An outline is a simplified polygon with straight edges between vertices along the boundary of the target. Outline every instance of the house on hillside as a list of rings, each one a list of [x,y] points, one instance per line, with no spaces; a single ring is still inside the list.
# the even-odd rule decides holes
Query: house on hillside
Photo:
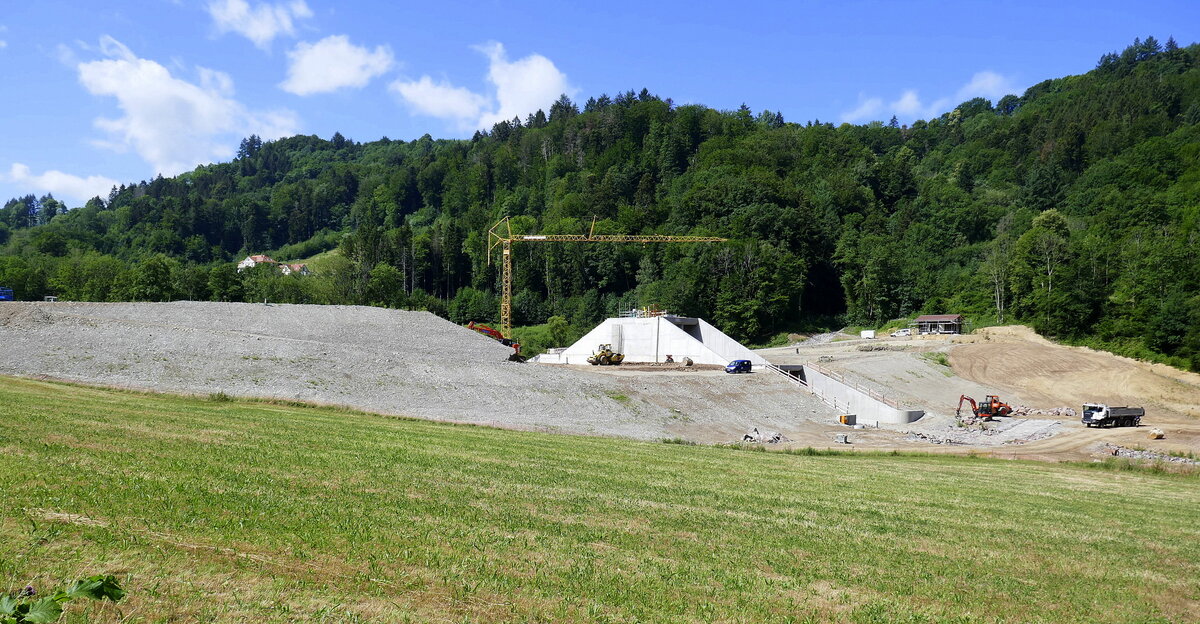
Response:
[[[266,255],[250,255],[243,260],[236,266],[239,273],[247,269],[252,268],[260,264],[268,264],[276,266],[283,275],[290,275],[295,274],[303,276],[311,275],[311,271],[306,264],[300,263],[282,263]]]
[[[251,255],[242,260],[237,266],[237,271],[240,273],[246,269],[251,268],[260,264],[273,264],[278,265],[279,263],[270,257],[265,255]]]
[[[963,329],[963,318],[961,314],[945,314],[943,315],[925,315],[917,317],[913,322],[912,326],[916,329],[918,334],[961,334]]]
[[[295,263],[291,264],[280,264],[280,272],[285,275],[298,274],[296,275],[306,276],[312,274],[306,264],[300,263]]]

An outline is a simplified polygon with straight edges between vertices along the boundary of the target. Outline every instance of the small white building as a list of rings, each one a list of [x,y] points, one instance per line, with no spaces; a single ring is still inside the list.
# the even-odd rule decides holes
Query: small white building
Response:
[[[304,276],[311,275],[311,271],[306,264],[300,263],[281,263],[266,255],[250,255],[243,260],[236,266],[239,273],[247,269],[252,268],[260,264],[269,264],[277,266],[283,275],[290,275],[295,274]]]
[[[280,270],[282,274],[287,275],[295,274],[305,276],[310,275],[311,272],[305,263],[294,263],[292,264],[280,264]]]
[[[734,360],[749,359],[754,367],[765,366],[767,361],[702,319],[667,315],[648,318],[611,318],[606,320],[570,347],[537,356],[536,361],[542,363],[569,364],[587,364],[587,359],[602,344],[611,344],[613,350],[625,354],[625,363],[663,363],[670,354],[675,362],[682,362],[686,356],[698,364],[725,365]]]
[[[252,268],[260,264],[279,264],[277,261],[266,255],[251,255],[242,260],[237,266],[237,271],[241,272],[248,268]]]

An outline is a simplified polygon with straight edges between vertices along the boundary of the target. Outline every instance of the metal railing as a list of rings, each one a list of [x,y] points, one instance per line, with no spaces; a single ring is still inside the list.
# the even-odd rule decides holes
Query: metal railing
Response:
[[[828,369],[812,362],[807,362],[802,366],[812,369],[821,374],[848,387],[866,395],[872,399],[898,410],[904,409],[899,402],[873,389],[848,379],[842,374]],[[767,364],[765,368],[788,378],[791,382],[828,403],[831,399],[802,379],[774,364]],[[840,407],[832,400],[835,410]]]
[[[805,380],[801,379],[787,371],[784,370],[778,366],[773,364],[767,364],[766,368],[775,372],[783,375],[795,384],[812,392]]]
[[[814,363],[809,362],[804,364],[805,368],[810,368],[838,382],[862,393],[868,396],[872,399],[878,401],[895,409],[903,409],[899,402],[871,388],[861,385],[856,382],[847,379],[843,374],[833,371]]]

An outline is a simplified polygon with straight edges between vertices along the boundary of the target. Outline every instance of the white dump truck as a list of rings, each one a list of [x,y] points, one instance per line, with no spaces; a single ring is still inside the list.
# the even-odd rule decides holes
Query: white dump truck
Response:
[[[1144,409],[1140,407],[1114,407],[1102,404],[1083,404],[1082,422],[1088,427],[1096,426],[1103,427],[1139,426],[1141,418],[1145,415]]]

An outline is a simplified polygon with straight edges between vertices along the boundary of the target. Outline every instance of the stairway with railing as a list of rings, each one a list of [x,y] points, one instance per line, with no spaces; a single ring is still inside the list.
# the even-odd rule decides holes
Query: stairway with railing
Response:
[[[920,410],[906,409],[896,400],[876,390],[849,379],[843,374],[811,362],[806,362],[803,366],[804,374],[803,378],[797,376],[777,365],[769,364],[765,367],[771,371],[787,377],[789,381],[820,399],[835,410],[847,413],[857,413],[861,422],[908,423],[921,418],[925,412]]]
[[[831,370],[814,363],[804,363],[805,369],[812,369],[835,381],[866,395],[870,398],[895,409],[902,409],[899,402],[871,388],[860,384],[853,380],[848,379],[842,374]]]
[[[782,375],[796,385],[807,390],[809,389],[805,380],[789,372],[774,364],[766,364],[767,369]]]

